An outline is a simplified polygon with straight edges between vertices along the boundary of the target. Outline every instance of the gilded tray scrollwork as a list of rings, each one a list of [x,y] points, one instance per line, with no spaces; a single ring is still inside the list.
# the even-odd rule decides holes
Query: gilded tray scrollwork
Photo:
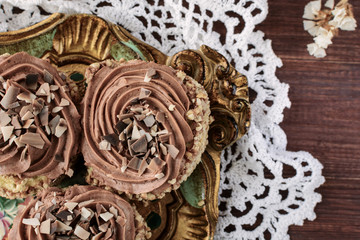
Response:
[[[0,54],[25,51],[37,57],[47,59],[61,71],[65,73],[75,102],[79,103],[87,87],[83,75],[86,68],[91,63],[108,59],[140,59],[165,64],[184,71],[203,85],[209,94],[212,114],[214,120],[210,127],[209,138],[209,143],[200,163],[194,172],[179,190],[167,194],[163,199],[152,201],[146,204],[135,202],[139,211],[147,221],[152,230],[152,239],[213,239],[218,215],[218,195],[220,176],[220,157],[221,151],[245,134],[250,124],[250,108],[247,83],[246,77],[237,72],[222,55],[209,47],[204,45],[197,50],[184,50],[172,56],[168,56],[149,45],[135,38],[123,28],[95,16],[82,14],[70,15],[55,13],[45,20],[28,28],[6,33],[0,33]]]

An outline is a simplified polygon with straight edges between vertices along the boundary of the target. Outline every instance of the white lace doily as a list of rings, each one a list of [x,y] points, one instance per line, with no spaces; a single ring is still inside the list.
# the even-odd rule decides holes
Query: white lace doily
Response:
[[[169,55],[188,48],[197,49],[201,44],[205,44],[217,50],[235,65],[237,70],[248,77],[250,88],[256,92],[256,97],[252,104],[252,119],[250,131],[231,148],[227,149],[222,156],[221,182],[219,200],[220,216],[215,239],[218,239],[289,239],[288,229],[291,224],[301,225],[305,219],[314,220],[316,216],[314,212],[315,205],[321,201],[321,195],[313,191],[325,181],[322,175],[322,165],[307,152],[286,152],[287,138],[279,124],[283,119],[283,109],[291,106],[288,97],[288,85],[280,82],[275,75],[276,68],[282,66],[282,62],[273,52],[270,40],[264,40],[263,32],[255,30],[255,26],[266,19],[268,9],[267,0],[205,0],[201,1],[179,0],[152,0],[144,1],[122,0],[63,1],[57,0],[7,0],[1,1],[0,18],[0,32],[18,29],[34,24],[46,18],[49,14],[54,12],[95,14],[109,21],[120,24],[139,38]],[[292,168],[294,175],[284,176],[284,168]],[[214,26],[218,29],[224,29],[227,35],[216,32]]]

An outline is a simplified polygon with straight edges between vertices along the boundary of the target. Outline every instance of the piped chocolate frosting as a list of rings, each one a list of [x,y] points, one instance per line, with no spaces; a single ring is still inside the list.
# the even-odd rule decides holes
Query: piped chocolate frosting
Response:
[[[69,172],[71,158],[77,153],[78,145],[78,136],[80,132],[80,117],[75,106],[69,97],[66,85],[57,71],[49,62],[32,56],[24,52],[20,52],[13,55],[4,55],[0,57],[0,125],[1,129],[0,140],[0,175],[15,175],[21,177],[28,177],[45,176],[49,179],[55,179],[61,175]]]
[[[36,239],[113,239],[121,240],[146,239],[147,232],[147,228],[143,220],[133,207],[126,201],[115,194],[97,187],[87,186],[73,186],[64,191],[57,188],[50,188],[43,191],[35,198],[28,199],[26,204],[19,212],[15,219],[8,238],[20,240],[25,239],[31,240]]]
[[[139,194],[150,193],[157,195],[165,191],[184,174],[185,164],[191,161],[186,155],[186,151],[197,155],[196,150],[192,149],[196,132],[196,123],[188,119],[187,113],[203,102],[196,102],[196,93],[192,84],[185,84],[188,78],[181,79],[177,76],[178,72],[167,66],[136,60],[123,64],[108,62],[91,66],[86,73],[89,83],[83,104],[83,114],[84,136],[82,146],[82,151],[87,166],[91,168],[91,176],[99,181],[101,185],[109,186],[116,190],[132,194]],[[199,117],[205,117],[205,111],[199,113]]]

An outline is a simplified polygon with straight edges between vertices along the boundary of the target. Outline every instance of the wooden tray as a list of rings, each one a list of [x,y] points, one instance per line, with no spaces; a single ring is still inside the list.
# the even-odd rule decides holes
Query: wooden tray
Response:
[[[163,199],[150,202],[146,207],[140,203],[136,203],[138,210],[152,229],[152,239],[213,239],[218,215],[218,194],[220,175],[220,157],[221,151],[245,134],[250,124],[250,107],[248,93],[247,78],[236,71],[221,54],[204,45],[197,50],[184,50],[172,56],[168,56],[137,39],[120,26],[105,21],[95,16],[82,14],[76,15],[70,15],[55,13],[45,20],[28,28],[0,34],[0,54],[25,51],[34,56],[50,60],[52,64],[67,75],[67,82],[71,86],[73,99],[76,103],[80,102],[86,87],[83,75],[86,68],[89,64],[106,59],[139,59],[165,64],[184,71],[203,85],[209,94],[211,103],[211,109],[214,120],[210,128],[208,146],[202,157],[202,161],[187,181],[182,184],[181,188],[166,195]],[[7,230],[16,212],[17,206],[23,201],[0,198],[0,233]]]

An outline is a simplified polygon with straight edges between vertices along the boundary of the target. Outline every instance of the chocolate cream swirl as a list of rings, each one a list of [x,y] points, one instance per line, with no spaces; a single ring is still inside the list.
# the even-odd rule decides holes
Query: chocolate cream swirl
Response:
[[[115,239],[119,240],[144,239],[149,236],[148,230],[142,218],[132,206],[122,198],[115,194],[97,187],[89,186],[78,186],[76,185],[65,190],[65,191],[58,188],[49,188],[38,194],[36,198],[27,199],[28,203],[19,212],[14,221],[13,226],[9,234],[9,239],[15,239],[20,240],[25,239],[29,240],[40,239],[44,240],[49,239],[91,239],[95,236],[97,237],[93,239]]]
[[[21,178],[28,177],[45,176],[49,179],[54,179],[69,171],[71,158],[78,152],[78,135],[80,131],[80,115],[69,97],[65,83],[55,68],[47,61],[31,56],[23,51],[12,55],[4,55],[0,57],[0,123],[1,127],[0,150],[0,175],[15,175]]]
[[[84,135],[82,150],[86,164],[90,169],[90,178],[95,178],[98,185],[109,186],[119,191],[134,194],[143,194],[150,193],[154,196],[159,196],[165,191],[170,191],[176,183],[176,188],[187,170],[186,167],[195,159],[189,156],[199,156],[204,149],[195,148],[194,140],[197,133],[196,129],[198,125],[187,117],[198,105],[203,106],[204,111],[198,112],[197,117],[201,119],[208,119],[204,123],[204,131],[208,127],[209,109],[207,95],[204,89],[194,80],[168,66],[136,60],[125,63],[109,61],[94,65],[87,70],[87,76],[89,83],[83,104],[84,109],[83,114]],[[196,102],[196,96],[200,92],[204,98]],[[200,140],[205,142],[207,138],[207,132],[204,140]]]

